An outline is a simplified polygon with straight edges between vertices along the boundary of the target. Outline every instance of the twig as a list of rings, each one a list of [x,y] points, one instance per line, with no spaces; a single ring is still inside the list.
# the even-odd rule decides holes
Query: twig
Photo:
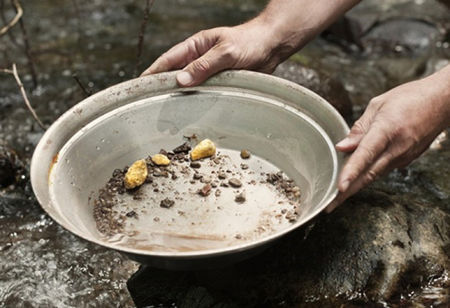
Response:
[[[23,83],[22,83],[17,71],[16,65],[14,62],[12,65],[12,70],[8,69],[0,69],[1,72],[11,74],[13,75],[20,90],[25,103],[29,110],[32,114],[34,118],[38,123],[40,127],[44,130],[46,129],[44,125],[41,121],[37,115],[30,102],[27,96]]]
[[[13,71],[9,69],[0,69],[0,72],[4,73],[13,74]]]
[[[0,16],[2,20],[5,25],[8,23],[5,15],[4,8],[5,7],[4,4],[5,1],[4,0],[0,0]],[[19,47],[19,43],[16,40],[11,31],[8,31],[7,34],[10,39],[11,43],[17,47]]]
[[[12,2],[13,4],[16,9],[16,14],[14,18],[5,26],[0,29],[0,36],[1,36],[8,32],[10,28],[12,28],[21,18],[23,14],[23,10],[18,0],[12,0]]]
[[[86,96],[87,97],[89,97],[92,93],[85,88],[80,80],[77,75],[78,74],[72,74],[72,76],[75,80],[79,86]]]
[[[32,78],[34,88],[36,88],[38,84],[37,79],[37,75],[35,67],[34,61],[31,50],[28,37],[23,18],[19,21],[20,28],[23,36],[24,46],[24,51],[26,56],[28,60],[28,64]]]
[[[140,29],[137,50],[137,61],[134,74],[137,75],[137,73],[138,69],[141,64],[141,58],[144,40],[145,31],[147,23],[149,19],[150,11],[154,3],[154,0],[147,0],[146,2],[146,6],[144,10],[144,14]]]

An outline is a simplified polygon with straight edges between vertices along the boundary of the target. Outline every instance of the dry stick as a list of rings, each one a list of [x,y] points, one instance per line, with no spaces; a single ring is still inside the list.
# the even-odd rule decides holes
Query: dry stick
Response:
[[[23,17],[19,22],[20,28],[23,36],[24,46],[24,51],[26,56],[28,60],[28,64],[32,78],[34,88],[36,88],[38,84],[37,79],[37,75],[33,58],[30,46],[26,29],[24,24]]]
[[[82,50],[81,45],[82,34],[81,27],[81,13],[80,8],[78,2],[78,0],[72,0],[73,5],[75,9],[76,22],[76,26],[78,34],[77,40],[78,48],[80,51]]]
[[[6,25],[9,22],[7,22],[4,10],[4,0],[0,0],[0,16],[4,24]],[[13,45],[14,45],[17,47],[19,47],[19,43],[16,40],[11,31],[7,31],[7,34],[9,38]]]
[[[8,32],[8,30],[14,26],[21,18],[23,14],[23,10],[18,0],[12,0],[12,2],[13,4],[16,9],[16,16],[5,26],[0,29],[0,36],[1,36]]]
[[[147,23],[149,19],[149,17],[150,11],[154,3],[154,0],[147,0],[146,2],[146,6],[144,10],[144,16],[141,24],[138,43],[137,50],[137,61],[134,74],[136,77],[138,69],[141,64],[141,58],[143,46],[145,31]]]
[[[26,105],[36,121],[37,121],[40,127],[44,130],[46,129],[44,125],[39,118],[31,105],[29,100],[28,99],[25,89],[22,83],[17,71],[16,65],[17,64],[13,63],[12,68],[12,70],[8,69],[1,69],[0,71],[6,73],[12,74],[14,77],[18,86],[19,86],[21,93]]]
[[[92,93],[85,88],[80,80],[77,75],[78,74],[72,74],[72,76],[75,80],[79,86],[86,96],[87,97],[89,97]]]

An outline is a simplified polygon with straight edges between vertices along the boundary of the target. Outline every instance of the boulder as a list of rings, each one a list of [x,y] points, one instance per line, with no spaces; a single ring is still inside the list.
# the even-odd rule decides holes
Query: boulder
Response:
[[[341,82],[324,72],[317,69],[304,66],[291,60],[288,60],[278,66],[274,73],[274,75],[291,81],[299,84],[315,92],[324,98],[339,111],[342,116],[350,123],[352,120],[352,104],[347,92]]]

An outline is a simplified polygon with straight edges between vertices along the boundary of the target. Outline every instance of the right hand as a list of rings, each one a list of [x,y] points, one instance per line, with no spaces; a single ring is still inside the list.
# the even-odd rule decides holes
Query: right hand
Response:
[[[217,72],[227,69],[249,69],[269,73],[273,72],[277,65],[291,54],[291,48],[281,48],[278,40],[268,24],[255,19],[244,24],[233,27],[221,27],[199,32],[173,47],[157,59],[141,76],[177,69],[184,69],[175,76],[180,86],[193,86],[198,85]]]

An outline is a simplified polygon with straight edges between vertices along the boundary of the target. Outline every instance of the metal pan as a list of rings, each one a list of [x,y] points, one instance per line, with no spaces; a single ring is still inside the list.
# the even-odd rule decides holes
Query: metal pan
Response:
[[[31,181],[36,196],[45,211],[62,226],[84,239],[121,252],[140,262],[164,268],[181,269],[219,266],[254,255],[276,239],[302,225],[323,210],[337,194],[336,182],[344,157],[334,150],[334,144],[347,134],[349,128],[336,110],[318,95],[298,85],[276,77],[248,71],[226,71],[215,76],[199,87],[184,89],[176,87],[175,72],[166,73],[135,79],[113,86],[86,99],[69,110],[52,125],[41,139],[34,153],[31,165]],[[98,231],[93,216],[92,200],[111,175],[112,171],[164,148],[171,149],[181,143],[184,135],[194,134],[215,140],[219,148],[225,151],[247,148],[253,153],[255,163],[264,162],[267,168],[280,168],[292,178],[302,191],[302,199],[296,223],[281,222],[274,227],[270,225],[274,202],[267,204],[267,195],[256,190],[251,192],[244,206],[238,207],[227,197],[219,199],[205,199],[197,206],[194,200],[177,203],[176,210],[162,210],[156,201],[126,199],[127,206],[137,208],[146,205],[148,216],[142,214],[134,225],[139,236],[122,235],[116,238],[107,238]],[[236,233],[248,233],[262,223],[263,215],[269,231],[237,240]],[[160,219],[157,224],[149,218],[157,214]],[[226,208],[222,211],[204,210],[208,208]],[[183,182],[179,182],[176,189],[183,189]],[[185,218],[178,217],[180,211],[186,213]],[[165,192],[170,196],[175,188]]]

